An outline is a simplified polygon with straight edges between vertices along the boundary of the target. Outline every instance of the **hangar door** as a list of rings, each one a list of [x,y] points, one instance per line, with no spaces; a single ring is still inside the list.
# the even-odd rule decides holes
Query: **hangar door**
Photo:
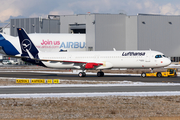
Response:
[[[84,24],[71,24],[69,25],[70,29],[70,32],[72,33],[81,34],[79,33],[85,34],[86,32],[86,25]]]

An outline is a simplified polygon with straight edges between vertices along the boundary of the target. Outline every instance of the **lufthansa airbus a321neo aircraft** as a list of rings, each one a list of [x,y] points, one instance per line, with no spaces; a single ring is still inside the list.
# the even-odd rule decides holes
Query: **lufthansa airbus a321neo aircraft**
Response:
[[[18,57],[22,58],[22,60],[46,67],[60,69],[79,69],[83,71],[78,74],[79,77],[85,77],[86,75],[85,70],[100,70],[97,74],[98,77],[102,77],[105,74],[101,71],[105,69],[120,68],[153,68],[164,67],[170,65],[171,61],[162,53],[157,51],[146,50],[138,51],[95,51],[73,52],[42,52],[37,49],[26,33],[23,28],[17,28],[18,33],[22,52],[21,54],[15,56],[13,57]]]

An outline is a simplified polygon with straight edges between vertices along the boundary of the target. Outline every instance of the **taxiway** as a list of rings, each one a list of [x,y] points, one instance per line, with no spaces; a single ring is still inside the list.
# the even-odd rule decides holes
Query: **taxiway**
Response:
[[[84,80],[105,81],[125,81],[142,82],[161,82],[180,83],[180,77],[175,77],[159,78],[153,77],[141,78],[143,77],[132,75],[134,74],[128,75],[124,75],[122,74],[116,75],[110,74],[112,75],[106,75],[106,72],[104,77],[97,77],[96,74],[88,74],[88,72],[86,77],[79,78],[77,74],[67,73],[69,74],[63,73],[53,73],[47,72],[49,73],[39,72],[22,72],[24,71],[18,72],[8,72],[4,71],[6,72],[0,72],[0,77],[4,77],[19,78],[32,78],[49,79],[57,79],[74,80]]]

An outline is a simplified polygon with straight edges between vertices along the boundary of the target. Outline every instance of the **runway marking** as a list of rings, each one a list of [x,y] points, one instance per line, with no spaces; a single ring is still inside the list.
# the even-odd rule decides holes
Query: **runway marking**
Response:
[[[31,83],[46,83],[46,80],[44,79],[31,79]]]
[[[30,83],[30,79],[16,79],[16,83]]]

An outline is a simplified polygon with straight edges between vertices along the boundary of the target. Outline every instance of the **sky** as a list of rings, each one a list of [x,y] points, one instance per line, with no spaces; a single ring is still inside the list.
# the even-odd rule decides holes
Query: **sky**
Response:
[[[48,15],[64,15],[83,14],[87,14],[88,12],[93,13],[109,13],[116,14],[123,13],[129,15],[136,15],[139,13],[152,14],[173,15],[180,15],[180,0],[0,0],[0,22],[5,22],[9,21],[10,18],[29,18],[42,16],[41,17],[47,18]]]

